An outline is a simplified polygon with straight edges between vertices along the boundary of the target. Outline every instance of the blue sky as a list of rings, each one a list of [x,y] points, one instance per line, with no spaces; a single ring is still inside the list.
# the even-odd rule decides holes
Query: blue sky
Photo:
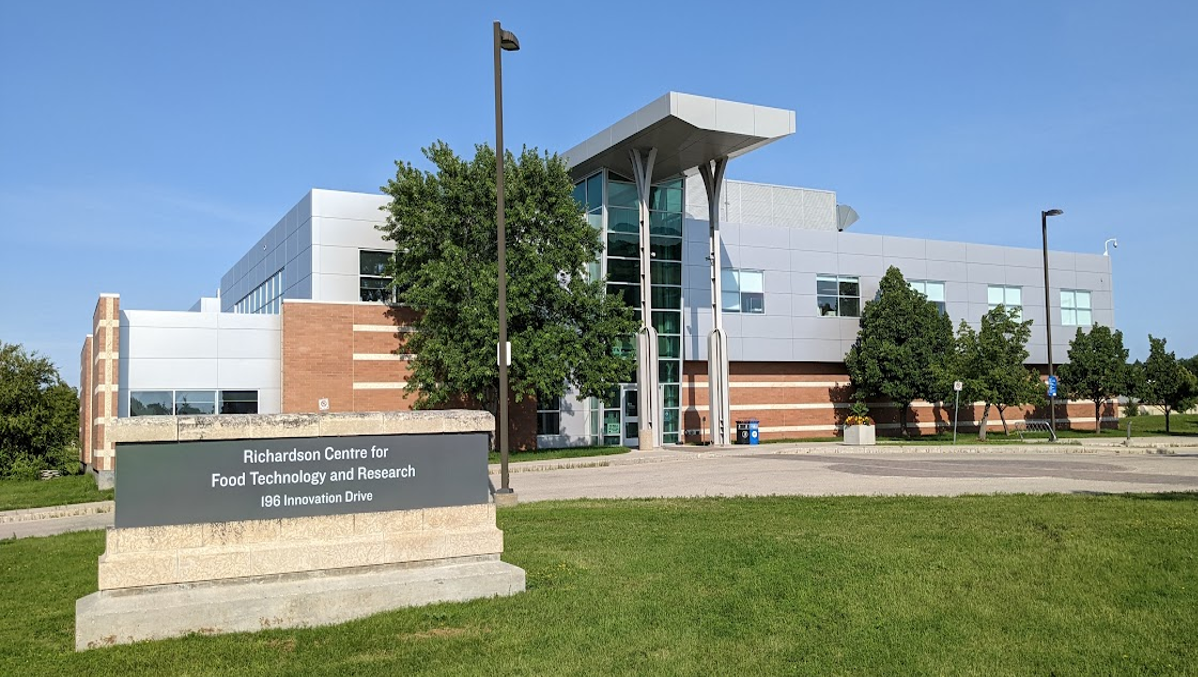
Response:
[[[493,139],[491,21],[499,19],[519,36],[523,50],[505,57],[506,142],[563,151],[670,89],[797,110],[798,133],[730,164],[729,178],[830,189],[862,215],[855,231],[1040,247],[1039,210],[1057,206],[1067,213],[1051,222],[1051,248],[1100,253],[1106,237],[1120,238],[1114,261],[1117,322],[1134,357],[1146,355],[1148,333],[1165,336],[1180,356],[1198,353],[1198,315],[1195,311],[1198,171],[1198,4],[1190,2],[632,2],[456,3],[348,2],[0,2],[0,338],[48,354],[76,384],[78,355],[99,292],[119,292],[127,308],[186,309],[201,295],[214,295],[220,277],[252,243],[311,187],[375,192],[392,174],[395,159],[419,160],[421,147],[442,138],[461,151]]]

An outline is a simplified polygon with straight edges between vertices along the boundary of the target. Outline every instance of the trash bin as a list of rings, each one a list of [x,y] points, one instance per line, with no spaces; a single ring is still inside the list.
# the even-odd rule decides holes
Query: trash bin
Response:
[[[736,423],[736,444],[749,444],[749,421],[738,421]]]
[[[736,421],[736,427],[737,431],[736,444],[759,445],[759,421],[756,419],[748,419],[750,420]]]

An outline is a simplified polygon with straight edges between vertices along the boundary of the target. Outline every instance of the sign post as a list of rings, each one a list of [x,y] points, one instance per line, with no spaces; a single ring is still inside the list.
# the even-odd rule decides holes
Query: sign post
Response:
[[[960,392],[963,388],[963,381],[954,381],[953,387],[955,392],[954,414],[953,433],[953,444],[957,444],[957,428]]]

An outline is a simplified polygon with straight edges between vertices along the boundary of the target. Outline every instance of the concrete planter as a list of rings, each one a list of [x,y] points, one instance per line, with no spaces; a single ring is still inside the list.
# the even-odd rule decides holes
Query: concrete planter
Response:
[[[844,444],[854,446],[872,446],[876,444],[875,433],[875,427],[868,425],[857,425],[853,426],[845,426],[844,431]]]

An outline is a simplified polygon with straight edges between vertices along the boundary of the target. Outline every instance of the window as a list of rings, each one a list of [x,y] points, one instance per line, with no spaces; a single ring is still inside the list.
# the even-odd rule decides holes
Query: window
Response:
[[[1022,304],[1021,297],[1021,287],[1000,285],[990,285],[988,288],[988,302],[989,310],[992,310],[999,305],[1003,305],[1007,308],[1013,308],[1019,311],[1017,319],[1021,319]]]
[[[129,416],[161,415],[174,415],[179,416],[225,414],[258,414],[258,391],[254,390],[231,391],[192,390],[180,391],[134,391],[130,393]]]
[[[538,400],[537,411],[537,435],[559,435],[561,431],[560,428],[560,397],[554,397],[546,401]]]
[[[278,314],[284,290],[284,269],[280,269],[234,305],[233,311],[237,313],[260,314]]]
[[[228,390],[220,392],[220,414],[258,414],[258,391],[233,391]]]
[[[1091,296],[1090,291],[1074,290],[1061,290],[1061,309],[1062,325],[1088,327],[1092,325]]]
[[[190,415],[211,415],[216,413],[216,393],[212,391],[176,391],[175,396],[175,415],[179,416]]]
[[[722,269],[721,274],[721,306],[724,311],[760,314],[764,313],[763,272],[759,271],[730,269]]]
[[[174,404],[173,391],[135,391],[130,393],[130,405],[129,410],[130,416],[163,415],[172,415],[174,411]]]
[[[393,252],[360,250],[360,300],[367,302],[393,302],[394,294],[390,287],[393,278],[386,275],[388,265],[393,255]]]
[[[859,278],[855,276],[817,275],[817,304],[821,316],[859,317],[861,309],[860,289]]]
[[[911,280],[909,283],[912,289],[925,295],[930,302],[936,305],[941,314],[946,314],[945,295],[945,283],[941,281],[921,280]]]

